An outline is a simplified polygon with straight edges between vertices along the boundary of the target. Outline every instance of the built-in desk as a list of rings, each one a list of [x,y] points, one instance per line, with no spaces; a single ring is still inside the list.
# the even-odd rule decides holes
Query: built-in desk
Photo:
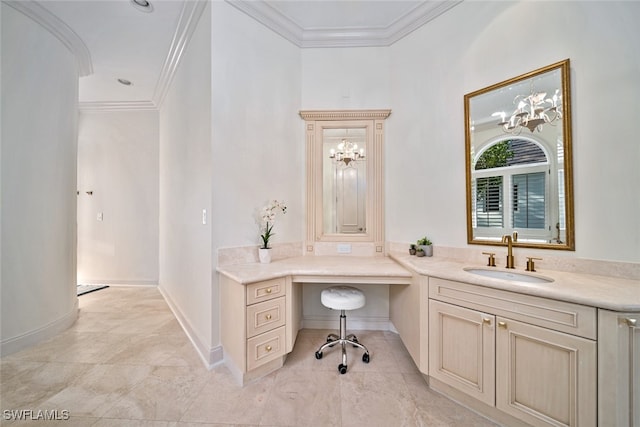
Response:
[[[536,283],[491,278],[470,273],[467,267],[486,268],[455,259],[412,257],[403,253],[391,253],[389,258],[311,257],[292,258],[266,265],[250,264],[220,268],[221,282],[222,341],[228,365],[242,382],[258,377],[281,366],[287,353],[291,351],[301,324],[301,290],[305,283],[389,284],[389,319],[421,372],[429,377],[429,386],[505,425],[567,425],[571,426],[640,425],[640,280],[574,272],[547,270],[535,273],[553,281]]]
[[[412,283],[412,273],[388,257],[360,257],[348,256],[336,257],[306,256],[285,259],[266,264],[252,263],[217,267],[220,274],[221,338],[226,364],[240,383],[244,384],[253,379],[258,378],[282,366],[286,355],[292,351],[298,331],[302,326],[302,287],[304,283],[380,284],[405,286]]]
[[[285,276],[293,276],[295,282],[304,283],[362,283],[409,284],[412,273],[389,257],[321,256],[302,256],[279,260],[268,264],[252,263],[223,266],[216,268],[219,273],[241,284],[245,284],[272,279]]]

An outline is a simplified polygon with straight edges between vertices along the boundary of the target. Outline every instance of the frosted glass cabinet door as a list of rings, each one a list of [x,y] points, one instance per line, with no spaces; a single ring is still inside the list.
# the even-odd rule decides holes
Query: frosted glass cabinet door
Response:
[[[534,426],[572,426],[587,427],[596,425],[596,342],[586,339],[504,318],[496,317],[496,407],[501,410]]]
[[[622,313],[603,310],[599,310],[598,316],[599,338],[598,363],[598,378],[599,396],[598,409],[599,425],[604,426],[629,427],[640,426],[640,313]]]

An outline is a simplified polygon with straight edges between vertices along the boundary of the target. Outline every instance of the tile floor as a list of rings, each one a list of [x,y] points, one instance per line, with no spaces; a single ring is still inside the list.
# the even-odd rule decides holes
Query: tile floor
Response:
[[[361,362],[361,351],[350,349],[349,372],[343,376],[338,373],[339,349],[326,351],[322,360],[314,359],[315,348],[325,339],[327,331],[301,330],[294,350],[289,356],[283,368],[242,388],[237,385],[224,365],[207,371],[157,289],[152,287],[112,287],[79,297],[80,313],[78,321],[72,328],[47,342],[1,359],[0,424],[14,426],[143,426],[147,427],[246,426],[496,426],[485,419],[429,389],[396,334],[377,331],[358,331],[357,336],[371,352],[371,364]],[[60,419],[68,412],[70,419],[55,421],[24,421],[8,420],[8,410],[32,409],[34,419],[38,411],[56,411]]]

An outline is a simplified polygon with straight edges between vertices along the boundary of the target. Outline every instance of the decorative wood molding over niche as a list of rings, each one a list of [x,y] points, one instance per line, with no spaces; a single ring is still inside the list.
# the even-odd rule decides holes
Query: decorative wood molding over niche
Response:
[[[323,255],[348,254],[361,256],[384,255],[384,182],[383,171],[384,149],[384,122],[392,110],[310,110],[300,111],[300,115],[305,121],[306,149],[306,185],[307,221],[305,247],[305,255]]]

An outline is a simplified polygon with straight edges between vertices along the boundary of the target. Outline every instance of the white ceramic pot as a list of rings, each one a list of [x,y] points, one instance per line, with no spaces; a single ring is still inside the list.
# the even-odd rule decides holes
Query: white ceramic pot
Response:
[[[424,250],[425,254],[425,256],[430,257],[433,255],[433,245],[420,245],[420,247]]]
[[[266,249],[262,248],[259,248],[259,257],[260,263],[270,263],[271,261],[271,248]]]

